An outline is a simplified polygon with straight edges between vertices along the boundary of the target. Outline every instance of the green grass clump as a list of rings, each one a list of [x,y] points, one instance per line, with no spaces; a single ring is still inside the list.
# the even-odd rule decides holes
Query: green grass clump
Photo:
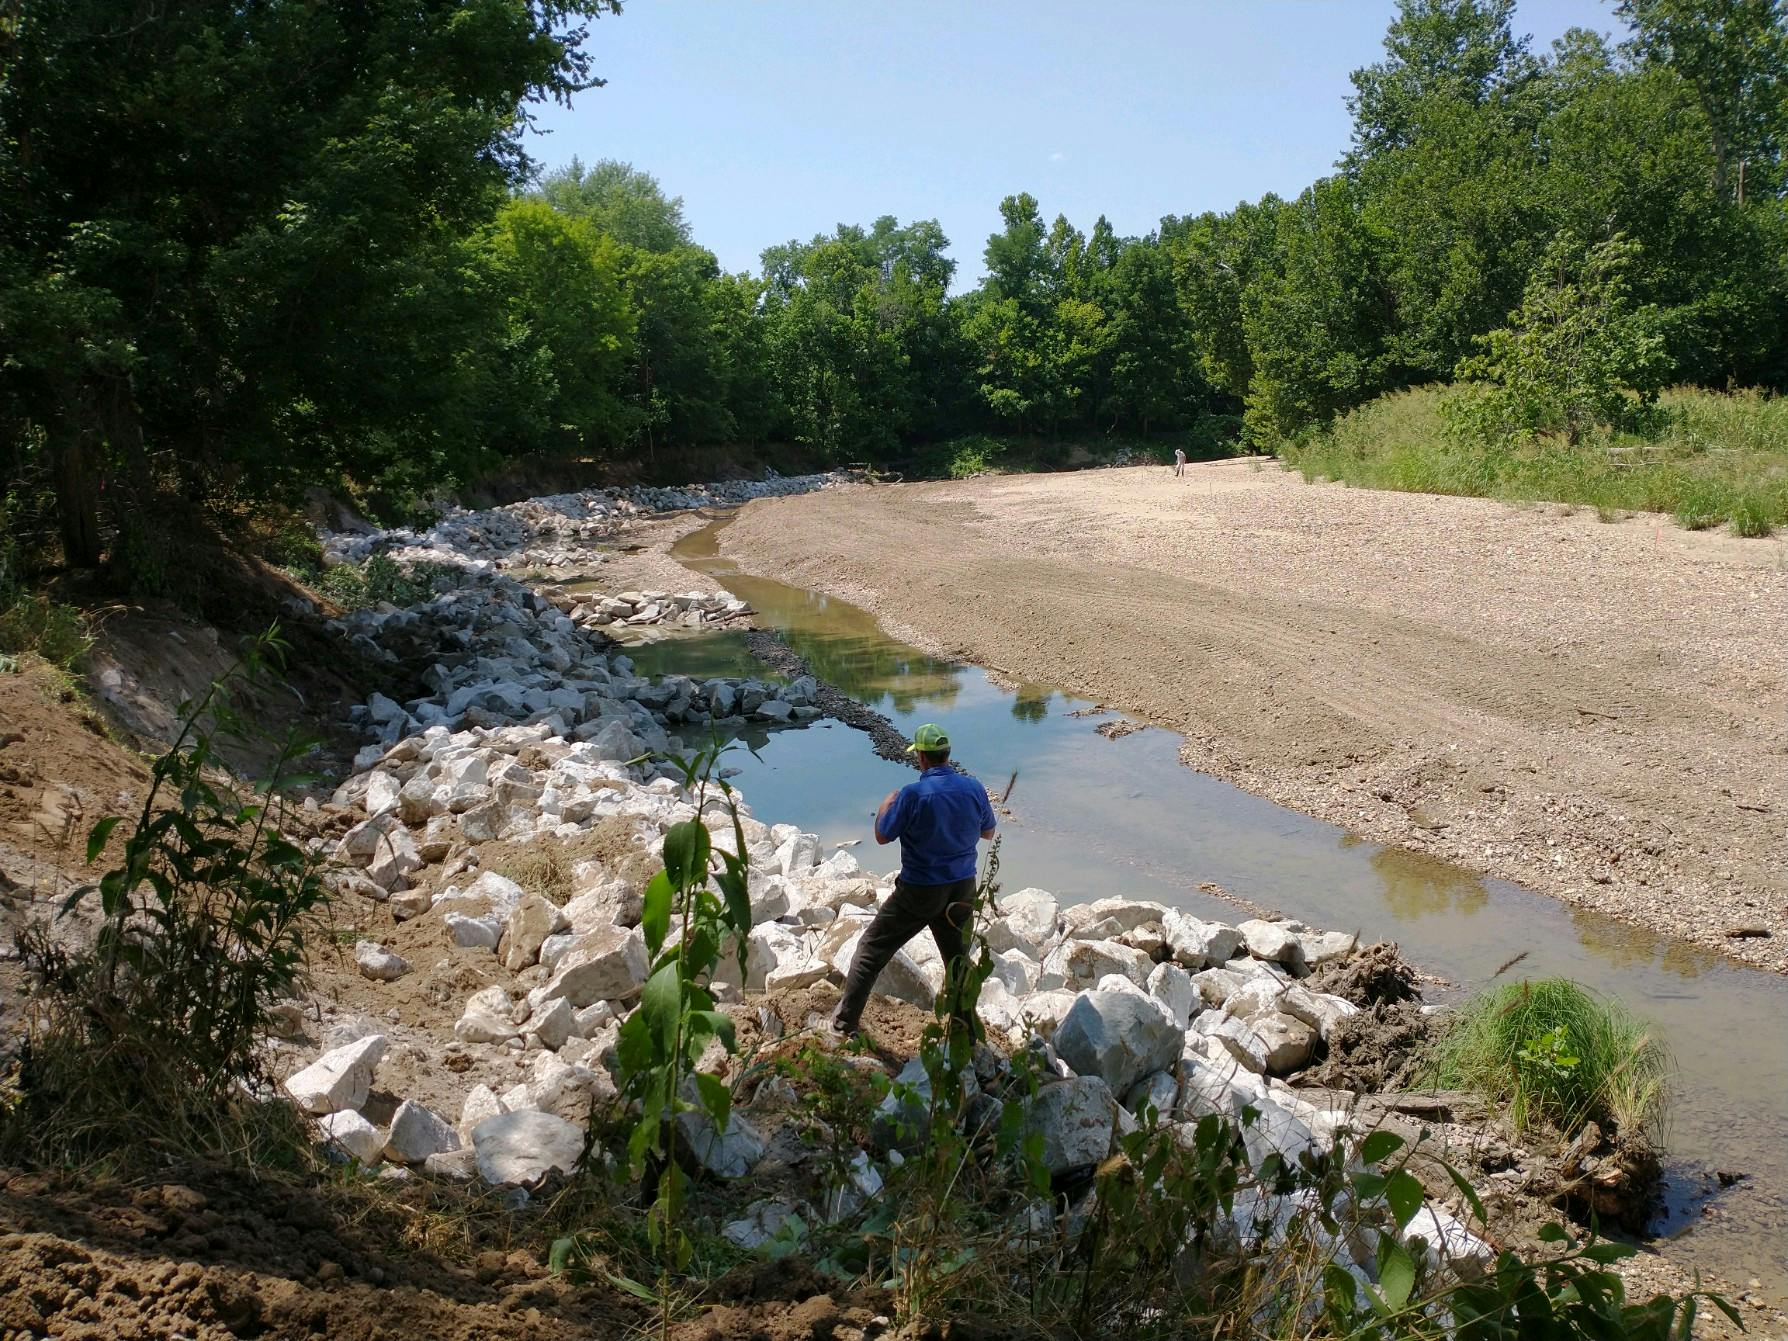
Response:
[[[1753,391],[1726,394],[1682,387],[1661,396],[1646,433],[1599,431],[1570,448],[1558,437],[1523,443],[1467,442],[1447,433],[1440,409],[1448,388],[1429,386],[1385,396],[1359,407],[1284,449],[1285,458],[1309,479],[1327,478],[1370,488],[1584,505],[1604,516],[1626,511],[1666,513],[1691,530],[1729,525],[1738,536],[1761,537],[1788,523],[1788,400]]]
[[[1441,1087],[1475,1091],[1506,1108],[1517,1133],[1545,1122],[1572,1136],[1589,1123],[1636,1134],[1655,1127],[1663,1118],[1673,1066],[1669,1052],[1654,1031],[1620,1005],[1569,981],[1557,978],[1507,984],[1478,995],[1456,1011],[1429,1056],[1426,1080]]]

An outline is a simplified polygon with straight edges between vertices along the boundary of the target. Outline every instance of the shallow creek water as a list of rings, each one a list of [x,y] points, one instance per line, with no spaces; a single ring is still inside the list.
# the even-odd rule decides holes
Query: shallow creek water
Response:
[[[1566,976],[1625,1002],[1662,1028],[1681,1070],[1669,1128],[1666,1205],[1653,1232],[1685,1239],[1673,1255],[1736,1281],[1760,1278],[1766,1298],[1788,1302],[1788,981],[1417,853],[1370,842],[1181,766],[1176,734],[1149,727],[1110,741],[1094,731],[1108,717],[1072,715],[1092,705],[1043,686],[1000,687],[978,668],[939,661],[886,635],[866,611],[837,599],[742,573],[717,550],[723,519],[683,538],[672,555],[753,605],[761,625],[779,630],[817,674],[888,716],[903,733],[933,719],[948,726],[959,761],[998,794],[1015,772],[1001,852],[1001,887],[1040,886],[1071,902],[1112,895],[1147,898],[1232,922],[1245,914],[1198,886],[1211,881],[1252,902],[1319,926],[1399,942],[1405,958],[1463,990],[1483,985],[1505,962],[1525,952],[1518,974]],[[875,757],[864,734],[833,722],[755,735],[756,758],[741,749],[728,759],[755,814],[817,832],[827,844],[863,840],[853,851],[874,870],[897,864],[869,839],[870,814],[883,795],[913,777],[908,768]],[[764,675],[737,632],[670,637],[631,649],[639,674]],[[1715,1170],[1749,1175],[1729,1191],[1719,1192]]]

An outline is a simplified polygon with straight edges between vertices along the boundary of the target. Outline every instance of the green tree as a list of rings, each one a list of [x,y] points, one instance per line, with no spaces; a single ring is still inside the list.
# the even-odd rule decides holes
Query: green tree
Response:
[[[1365,157],[1411,144],[1421,136],[1426,111],[1440,102],[1481,106],[1501,96],[1531,73],[1527,39],[1514,37],[1510,25],[1515,0],[1398,0],[1398,14],[1385,36],[1386,60],[1353,73],[1355,93],[1348,103],[1355,119],[1355,155]]]
[[[630,425],[616,391],[633,354],[635,317],[620,278],[619,246],[583,220],[567,216],[538,201],[515,200],[499,215],[489,241],[490,265],[507,317],[502,401],[508,413],[500,426],[511,444],[533,454],[564,455],[607,452],[626,439]]]
[[[1716,189],[1722,197],[1739,193],[1742,183],[1747,194],[1765,198],[1787,186],[1782,173],[1783,152],[1788,146],[1788,8],[1779,0],[1621,0],[1616,11],[1634,26],[1634,50],[1643,60],[1672,69],[1693,89],[1702,111],[1713,159]]]
[[[656,178],[625,163],[604,158],[587,170],[575,155],[567,165],[544,176],[535,195],[563,213],[587,220],[601,232],[625,244],[648,252],[669,253],[692,245],[692,234],[683,214],[682,197],[667,197]]]
[[[99,558],[98,480],[129,521],[150,514],[129,500],[173,484],[201,494],[220,481],[310,479],[345,464],[378,468],[402,457],[436,471],[478,452],[478,380],[462,356],[489,330],[467,242],[531,168],[521,146],[522,104],[593,85],[583,20],[617,8],[610,0],[473,0],[453,7],[370,0],[353,6],[199,3],[126,10],[108,0],[18,0],[0,26],[0,344],[0,398],[39,431],[55,469],[66,558],[79,564]]]
[[[1509,324],[1480,338],[1481,352],[1461,362],[1457,375],[1467,383],[1444,406],[1450,427],[1468,438],[1501,442],[1560,436],[1572,447],[1594,428],[1630,424],[1638,410],[1653,403],[1668,368],[1655,308],[1634,306],[1625,277],[1638,255],[1638,245],[1622,236],[1588,247],[1566,235],[1548,248]]]

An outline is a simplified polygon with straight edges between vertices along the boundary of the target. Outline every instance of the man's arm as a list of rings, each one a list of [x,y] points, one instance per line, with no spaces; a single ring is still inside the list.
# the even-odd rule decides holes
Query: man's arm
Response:
[[[887,795],[876,812],[874,823],[874,832],[877,845],[887,845],[898,839],[898,833],[884,833],[884,822],[897,801],[900,793],[897,789]]]
[[[980,832],[980,838],[984,840],[990,840],[994,837],[996,829],[996,820],[989,796],[983,788],[982,797],[982,814],[981,818],[984,826]]]

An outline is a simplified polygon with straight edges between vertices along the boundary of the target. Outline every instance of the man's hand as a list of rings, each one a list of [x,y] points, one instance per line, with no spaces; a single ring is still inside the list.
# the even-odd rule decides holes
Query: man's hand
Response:
[[[892,842],[893,838],[884,836],[882,830],[882,821],[886,814],[897,798],[899,793],[895,790],[890,792],[881,803],[874,816],[873,826],[875,839],[878,845],[886,845]]]

